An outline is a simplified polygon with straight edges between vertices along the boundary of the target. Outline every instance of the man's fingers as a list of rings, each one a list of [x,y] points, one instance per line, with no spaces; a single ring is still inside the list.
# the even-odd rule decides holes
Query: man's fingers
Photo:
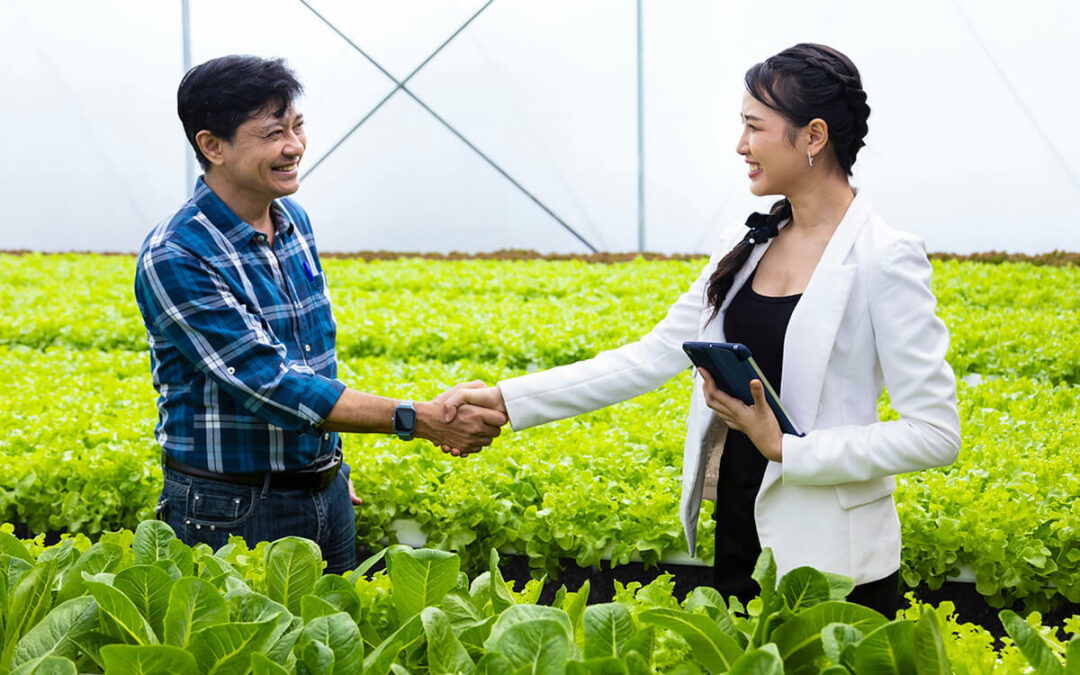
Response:
[[[363,500],[356,494],[354,486],[351,479],[347,479],[348,487],[348,491],[350,498],[350,500],[353,505],[359,505],[363,503]]]

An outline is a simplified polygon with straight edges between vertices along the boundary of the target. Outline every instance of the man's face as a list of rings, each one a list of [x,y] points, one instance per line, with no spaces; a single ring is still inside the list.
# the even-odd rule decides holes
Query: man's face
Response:
[[[270,199],[274,199],[295,193],[299,187],[298,166],[306,146],[306,138],[303,127],[303,116],[290,105],[280,117],[275,116],[276,106],[271,105],[238,127],[231,142],[222,142],[222,162],[213,169],[222,178],[229,181],[235,187],[251,194]]]

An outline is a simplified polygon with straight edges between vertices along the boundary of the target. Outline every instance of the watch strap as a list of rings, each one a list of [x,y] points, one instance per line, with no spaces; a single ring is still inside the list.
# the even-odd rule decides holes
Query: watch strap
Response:
[[[411,441],[416,428],[416,413],[414,405],[412,401],[402,400],[395,409],[393,420],[393,429],[400,439],[406,441]],[[402,411],[408,411],[411,424],[405,424],[403,418]]]

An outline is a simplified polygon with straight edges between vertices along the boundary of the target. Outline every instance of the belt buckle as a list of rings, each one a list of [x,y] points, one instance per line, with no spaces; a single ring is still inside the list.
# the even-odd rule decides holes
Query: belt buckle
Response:
[[[338,474],[340,467],[340,461],[331,464],[332,468],[323,471],[317,474],[318,478],[318,489],[321,490],[325,489],[332,484]]]
[[[339,451],[335,451],[324,463],[311,471],[314,476],[316,484],[316,489],[320,491],[330,486],[333,482],[337,475],[344,457]]]

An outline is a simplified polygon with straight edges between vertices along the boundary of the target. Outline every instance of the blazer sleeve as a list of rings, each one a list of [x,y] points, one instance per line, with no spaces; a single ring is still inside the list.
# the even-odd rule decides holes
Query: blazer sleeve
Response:
[[[499,382],[512,428],[518,430],[596,410],[637,396],[656,389],[691,364],[682,347],[682,342],[698,337],[708,280],[718,260],[715,255],[689,288],[668,311],[665,317],[651,331],[636,342],[601,353],[590,359]]]
[[[945,359],[949,344],[946,326],[935,314],[936,300],[930,285],[932,269],[921,240],[907,235],[896,241],[870,275],[869,302],[875,345],[892,406],[902,418],[863,426],[845,426],[811,431],[804,437],[784,435],[782,464],[784,483],[807,485],[826,485],[863,481],[953,463],[961,447],[955,376]]]

